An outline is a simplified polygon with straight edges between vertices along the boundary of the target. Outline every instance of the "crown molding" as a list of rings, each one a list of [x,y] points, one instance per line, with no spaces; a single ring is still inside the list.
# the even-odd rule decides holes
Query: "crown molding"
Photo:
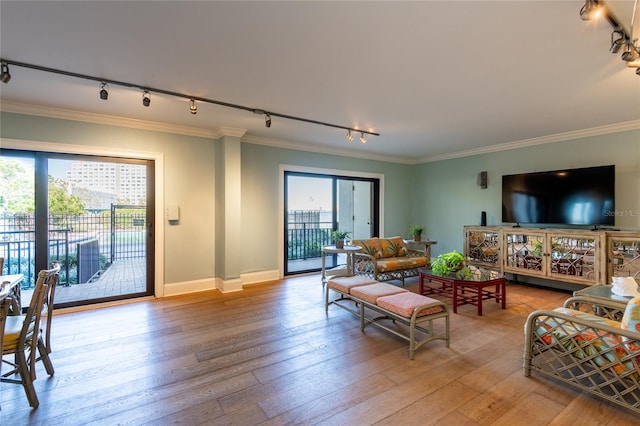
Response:
[[[303,142],[298,142],[290,140],[285,140],[266,138],[249,135],[242,138],[243,142],[279,148],[333,155],[344,156],[352,158],[357,158],[369,160],[405,164],[415,164],[414,159],[405,157],[393,156],[382,154],[377,154],[358,152],[346,149],[332,148],[314,145],[310,145]]]
[[[239,129],[228,127],[221,127],[210,129],[191,127],[144,120],[133,119],[125,117],[105,115],[58,108],[47,106],[40,106],[4,101],[0,102],[0,110],[6,112],[38,116],[107,125],[168,133],[207,138],[218,139],[223,136],[229,136],[242,137],[246,133],[246,129]]]
[[[481,148],[462,151],[455,153],[423,157],[414,164],[439,161],[464,157],[484,154],[539,145],[576,139],[596,136],[640,129],[640,119],[630,121],[600,126],[579,130],[566,132],[533,138],[499,144]]]
[[[211,129],[197,128],[122,117],[97,114],[44,106],[39,106],[3,101],[0,104],[0,111],[14,113],[85,122],[192,136],[214,139],[218,139],[224,136],[228,136],[241,138],[242,142],[287,149],[331,155],[336,155],[362,159],[412,165],[485,154],[551,143],[640,129],[640,120],[635,120],[583,129],[499,144],[441,155],[428,156],[420,158],[396,156],[358,152],[346,149],[332,148],[307,144],[300,141],[285,140],[266,138],[246,134],[246,129],[241,129],[229,127],[218,127]]]

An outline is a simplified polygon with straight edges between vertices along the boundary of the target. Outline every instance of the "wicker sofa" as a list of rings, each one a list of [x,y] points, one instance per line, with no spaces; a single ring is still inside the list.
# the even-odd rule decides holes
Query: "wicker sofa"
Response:
[[[376,237],[368,239],[353,240],[351,244],[361,247],[362,251],[355,254],[353,269],[354,274],[364,276],[379,281],[401,280],[404,286],[404,279],[408,277],[417,276],[419,268],[430,266],[430,260],[425,251],[416,250],[408,248],[405,243],[403,237],[398,236],[389,238],[380,238]]]
[[[577,296],[567,300],[562,308],[535,311],[530,314],[525,326],[524,375],[529,376],[532,371],[553,378],[631,410],[640,415],[640,298],[631,299],[620,322],[612,318],[619,318],[619,312],[616,308],[588,298]]]

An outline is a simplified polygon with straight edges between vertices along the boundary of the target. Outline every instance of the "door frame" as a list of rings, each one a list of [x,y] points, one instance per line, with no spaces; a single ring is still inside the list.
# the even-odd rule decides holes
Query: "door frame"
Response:
[[[164,203],[164,185],[163,181],[164,171],[164,154],[159,152],[135,151],[118,148],[118,149],[96,146],[65,144],[54,142],[46,142],[0,138],[0,146],[7,149],[29,151],[38,151],[55,153],[113,157],[118,158],[130,158],[146,160],[153,160],[155,165],[154,171],[155,177],[155,222],[154,269],[154,295],[159,298],[164,296],[164,225],[163,209]]]
[[[284,272],[286,259],[284,255],[284,229],[285,215],[284,206],[285,202],[284,186],[285,172],[296,172],[328,175],[346,177],[378,179],[380,183],[379,190],[379,231],[380,235],[385,235],[384,232],[384,174],[337,169],[329,169],[283,164],[279,164],[279,174],[278,227],[277,252],[278,250],[278,274],[280,279],[284,279]]]

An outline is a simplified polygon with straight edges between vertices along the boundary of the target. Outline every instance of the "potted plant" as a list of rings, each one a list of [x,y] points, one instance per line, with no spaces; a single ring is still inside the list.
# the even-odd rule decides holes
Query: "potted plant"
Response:
[[[350,232],[346,231],[336,230],[337,231],[333,231],[332,236],[335,243],[336,248],[342,249],[344,247],[345,239],[347,239],[348,235]]]
[[[466,277],[470,274],[470,270],[465,265],[465,259],[463,254],[455,250],[448,253],[441,254],[432,261],[431,266],[432,271],[435,275],[444,276],[454,274],[460,278]]]
[[[409,229],[410,232],[414,239],[414,241],[418,241],[417,242],[421,241],[421,237],[424,231],[424,229],[422,225],[411,225]]]

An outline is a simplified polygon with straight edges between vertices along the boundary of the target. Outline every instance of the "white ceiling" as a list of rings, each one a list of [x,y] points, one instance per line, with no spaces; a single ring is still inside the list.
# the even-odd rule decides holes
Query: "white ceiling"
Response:
[[[578,15],[583,1],[540,1],[288,2],[140,1],[112,2],[0,1],[1,58],[114,80],[122,81],[380,133],[367,138],[366,144],[346,140],[346,131],[274,117],[272,127],[266,129],[262,115],[199,102],[197,116],[189,113],[187,100],[151,93],[151,107],[142,107],[140,90],[111,85],[108,102],[98,99],[99,83],[12,66],[10,83],[0,85],[3,111],[24,111],[25,105],[120,117],[215,134],[221,128],[243,129],[245,141],[410,163],[609,131],[640,127],[640,77],[620,59],[620,54],[609,54],[611,26],[606,22],[583,22]],[[634,1],[610,1],[609,6],[629,32]]]

